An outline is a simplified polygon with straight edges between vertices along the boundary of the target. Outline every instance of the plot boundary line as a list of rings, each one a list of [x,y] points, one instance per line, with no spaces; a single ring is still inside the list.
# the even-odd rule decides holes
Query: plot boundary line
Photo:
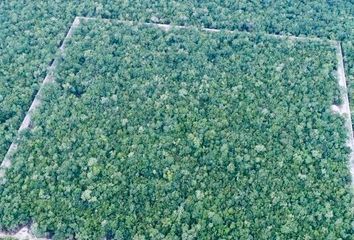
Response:
[[[347,145],[351,150],[350,154],[349,155],[349,167],[352,183],[352,187],[354,184],[354,141],[353,128],[350,108],[349,97],[349,92],[347,86],[347,82],[345,74],[344,61],[341,41],[337,41],[336,44],[338,64],[337,70],[338,78],[338,83],[341,88],[342,94],[341,99],[342,97],[343,103],[339,106],[340,112],[340,113],[345,119],[345,128],[346,126],[348,132],[347,135]]]
[[[341,41],[312,37],[273,34],[265,33],[261,33],[263,35],[280,39],[296,41],[303,41],[307,42],[312,41],[328,43],[335,47],[338,63],[337,67],[338,83],[341,88],[343,103],[338,106],[338,113],[345,118],[345,126],[348,132],[347,145],[351,150],[349,157],[349,167],[353,187],[354,181],[354,140],[352,123],[347,84],[345,73],[343,52],[342,49]],[[113,22],[126,24],[152,26],[160,28],[166,31],[173,29],[197,29],[206,32],[217,32],[238,33],[254,35],[258,33],[254,32],[249,32],[245,31],[208,28],[190,25],[183,26],[179,25],[155,23],[134,21],[114,19],[108,19],[93,17],[76,16],[73,21],[59,48],[60,56],[64,53],[65,48],[68,41],[72,36],[75,30],[80,24],[82,20]],[[25,116],[17,132],[17,136],[10,146],[0,166],[0,180],[4,178],[6,170],[11,166],[11,158],[16,151],[18,146],[16,142],[21,131],[27,129],[31,129],[31,125],[32,115],[37,108],[41,105],[41,101],[44,85],[55,82],[54,75],[55,70],[58,64],[58,60],[56,56],[51,62],[48,68],[48,71]],[[39,239],[44,240],[48,238],[38,238],[33,235],[28,227],[26,225],[16,233],[12,233],[0,232],[0,237],[15,237],[20,240],[24,239],[35,240]]]
[[[43,91],[43,86],[48,84],[54,82],[54,72],[57,66],[58,62],[57,58],[54,58],[51,63],[48,69],[48,72],[43,81],[34,99],[31,104],[29,109],[26,114],[17,132],[17,137],[20,132],[26,129],[30,129],[31,124],[31,120],[33,112],[39,107],[41,103],[41,99]],[[0,178],[4,177],[4,169],[11,167],[11,157],[15,152],[18,146],[16,142],[16,138],[11,144],[0,166]],[[62,43],[59,48],[60,54],[63,54],[66,44],[68,40],[73,34],[74,30],[79,26],[79,19],[75,18],[70,27]]]

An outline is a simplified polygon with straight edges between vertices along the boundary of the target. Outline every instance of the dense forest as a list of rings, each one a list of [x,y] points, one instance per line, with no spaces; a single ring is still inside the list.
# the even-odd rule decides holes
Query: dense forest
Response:
[[[330,112],[329,105],[338,100],[337,81],[333,72],[336,68],[335,48],[326,43],[286,41],[255,34],[208,33],[195,30],[174,30],[167,32],[154,27],[120,24],[108,24],[101,21],[91,21],[82,25],[76,31],[60,60],[56,73],[56,83],[47,87],[43,104],[35,117],[32,131],[24,133],[12,167],[7,173],[6,182],[0,189],[0,227],[9,230],[17,226],[34,222],[33,230],[39,235],[49,234],[52,238],[99,239],[226,239],[321,239],[327,237],[347,239],[353,232],[351,222],[354,214],[350,211],[351,200],[347,162],[346,133],[342,126],[344,120]]]
[[[174,1],[158,0],[153,3],[141,0],[123,1],[102,0],[98,1],[89,0],[81,1],[48,1],[32,2],[21,0],[5,0],[0,2],[0,60],[1,64],[0,75],[0,135],[0,157],[4,155],[14,137],[22,119],[41,83],[45,75],[48,64],[52,60],[59,45],[75,16],[92,16],[106,18],[201,26],[246,31],[313,36],[342,40],[346,57],[346,69],[350,80],[354,79],[354,56],[353,52],[354,30],[354,2],[343,0],[294,2],[286,0],[265,0],[253,2],[247,0],[229,1],[198,1],[194,0],[182,1]]]
[[[70,237],[81,239],[96,239],[104,236],[117,239],[195,239],[244,238],[269,239],[299,238],[306,239],[340,238],[347,239],[354,234],[352,225],[353,211],[350,207],[349,176],[343,119],[329,112],[329,106],[340,100],[334,72],[336,65],[335,51],[327,44],[281,41],[261,35],[266,33],[314,36],[342,41],[347,78],[354,94],[354,3],[350,1],[240,1],[120,1],[34,1],[6,0],[0,3],[0,160],[4,156],[20,124],[46,73],[48,65],[57,54],[58,48],[75,16],[92,16],[105,18],[199,26],[252,32],[252,35],[234,34],[206,34],[194,30],[165,33],[157,29],[123,25],[105,26],[100,22],[88,24],[78,30],[61,61],[57,73],[57,84],[48,87],[45,103],[37,114],[34,131],[23,133],[20,148],[14,159],[14,167],[7,172],[7,183],[0,186],[0,229],[9,230],[34,221],[33,227],[39,235],[48,233],[59,239]]]

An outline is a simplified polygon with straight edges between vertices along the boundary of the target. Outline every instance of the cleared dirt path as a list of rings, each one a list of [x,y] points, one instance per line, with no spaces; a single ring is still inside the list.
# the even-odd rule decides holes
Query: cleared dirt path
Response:
[[[338,73],[338,82],[342,92],[342,101],[343,101],[342,105],[338,106],[339,108],[340,114],[344,117],[346,121],[345,124],[348,131],[348,137],[347,144],[349,148],[350,146],[351,152],[349,158],[349,167],[352,179],[353,186],[354,184],[354,142],[353,131],[351,115],[349,100],[349,95],[348,97],[349,92],[347,87],[347,83],[345,75],[344,63],[342,50],[341,43],[337,41],[336,46],[337,51],[338,67],[337,71]]]
[[[5,233],[0,232],[0,238],[7,238],[5,237],[11,238],[9,237],[14,238],[20,240],[48,240],[44,238],[37,238],[32,235],[27,227],[24,227],[16,233],[15,234]]]
[[[194,26],[190,26],[186,25],[186,26],[168,24],[152,23],[143,22],[139,22],[124,20],[109,19],[90,17],[76,17],[76,19],[81,20],[90,20],[97,21],[97,20],[112,23],[110,22],[124,23],[133,25],[140,24],[148,26],[153,26],[158,27],[165,30],[169,30],[174,28],[177,29],[192,29],[196,28],[207,32],[220,32],[239,33],[248,34],[253,35],[251,34],[256,34],[255,32],[251,32],[241,31],[235,30],[237,31],[223,29],[207,28],[201,28]],[[337,44],[338,41],[326,39],[315,37],[297,36],[287,35],[269,34],[263,33],[264,35],[281,39],[283,39],[301,41],[310,41],[325,42],[330,43],[334,45]]]
[[[43,87],[49,83],[52,83],[54,80],[54,71],[58,63],[57,59],[54,59],[48,69],[48,73],[42,83],[40,88],[35,97],[24,119],[19,128],[18,133],[26,129],[30,128],[31,122],[31,117],[34,111],[40,106],[41,102],[41,98],[43,95]],[[0,177],[1,179],[4,175],[5,170],[11,166],[11,158],[17,148],[17,143],[13,142],[10,146],[0,166]],[[74,29],[78,27],[79,23],[79,19],[75,18],[59,49],[60,53],[64,52],[67,41],[72,35],[74,31]]]

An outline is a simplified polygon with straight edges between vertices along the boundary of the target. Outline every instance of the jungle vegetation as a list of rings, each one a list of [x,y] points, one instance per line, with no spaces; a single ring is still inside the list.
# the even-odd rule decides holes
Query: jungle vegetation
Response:
[[[81,25],[75,33],[60,60],[56,73],[56,83],[47,86],[43,104],[34,119],[32,130],[23,133],[12,167],[7,171],[6,182],[0,187],[0,228],[8,230],[33,222],[33,229],[40,236],[46,235],[58,239],[194,239],[322,239],[326,237],[348,239],[353,233],[353,215],[347,161],[348,150],[345,146],[346,134],[341,117],[330,112],[330,106],[340,98],[335,73],[337,61],[334,47],[325,43],[282,40],[260,34],[232,33],[206,33],[197,29],[164,31],[155,27],[121,24],[108,24],[101,21],[90,21]]]
[[[351,239],[353,209],[350,205],[348,159],[342,119],[328,112],[330,105],[340,101],[334,74],[336,63],[335,50],[324,44],[280,42],[261,35],[267,33],[312,36],[342,41],[347,77],[353,93],[354,67],[354,2],[344,0],[310,1],[263,0],[259,1],[172,1],[160,0],[152,2],[139,0],[127,1],[98,0],[72,1],[41,1],[3,0],[0,4],[0,160],[4,156],[47,71],[48,65],[57,54],[58,48],[75,16],[91,16],[105,18],[199,26],[252,32],[254,35],[203,34],[195,30],[164,33],[155,29],[135,28],[134,34],[123,26],[87,26],[77,33],[58,70],[58,83],[47,90],[46,103],[37,115],[35,131],[23,133],[20,150],[15,157],[15,167],[8,172],[6,185],[0,185],[0,229],[7,230],[35,221],[34,227],[40,235],[47,231],[59,239],[71,236],[81,239],[103,236],[119,238],[154,239],[167,237],[186,238],[226,238],[232,234],[245,238],[249,236],[282,238],[295,236]],[[177,107],[172,110],[154,103],[167,86],[172,86],[182,93],[173,92],[164,100]],[[108,175],[129,194],[120,207],[122,195],[108,184]],[[128,50],[120,42],[137,44],[142,53],[130,49],[132,54],[123,59],[122,52]],[[207,82],[211,91],[200,97],[198,88]],[[145,120],[153,125],[141,133],[135,131]],[[174,150],[172,141],[175,136],[185,140]],[[162,47],[170,57],[154,55]],[[155,62],[166,60],[169,65],[157,67]],[[153,202],[152,197],[158,194],[163,198],[160,202]],[[164,162],[155,173],[147,172],[160,163]],[[119,59],[128,64],[126,68],[114,61]],[[169,48],[167,37],[174,39],[171,44],[176,48]],[[89,166],[88,161],[100,163],[98,167]],[[136,220],[151,215],[138,225]],[[181,151],[181,159],[176,160],[177,153],[172,151]],[[128,162],[132,161],[131,171],[126,171]],[[196,53],[186,57],[187,49]],[[145,98],[139,100],[138,93],[144,93]],[[162,212],[152,214],[155,206]],[[118,31],[118,36],[113,36],[111,30]],[[209,127],[217,133],[209,135]],[[152,79],[156,75],[165,77],[161,79]],[[87,201],[96,196],[97,202]],[[134,156],[127,157],[133,148]],[[178,126],[179,132],[169,126]],[[205,117],[206,112],[215,119]],[[146,115],[147,110],[157,111]],[[143,202],[152,206],[140,206]],[[152,209],[148,213],[140,209]],[[146,68],[145,62],[153,65]],[[118,204],[110,199],[119,199]],[[235,43],[245,47],[239,49]],[[177,97],[173,102],[169,97]],[[190,136],[187,130],[193,130]]]
[[[352,81],[354,60],[352,47],[354,39],[354,3],[346,0],[328,1],[302,1],[296,2],[283,0],[251,2],[247,0],[229,1],[173,1],[159,0],[152,3],[140,0],[126,1],[101,0],[97,1],[90,0],[80,1],[43,1],[5,0],[0,2],[0,60],[1,64],[0,75],[0,145],[0,157],[4,156],[10,144],[13,140],[18,128],[46,73],[47,67],[54,57],[58,47],[75,16],[91,16],[105,18],[201,26],[245,31],[312,36],[342,40],[346,57],[347,78]]]

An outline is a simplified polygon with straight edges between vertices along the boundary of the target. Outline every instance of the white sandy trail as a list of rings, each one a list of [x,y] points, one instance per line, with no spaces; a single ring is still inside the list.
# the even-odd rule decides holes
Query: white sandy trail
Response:
[[[20,240],[48,240],[45,238],[38,238],[34,236],[34,235],[30,233],[29,229],[26,227],[24,227],[16,233],[14,234],[9,234],[0,232],[0,238],[7,238],[5,237],[11,238],[9,237],[14,238]]]
[[[168,31],[174,28],[177,29],[193,29],[197,27],[193,26],[190,26],[186,25],[186,26],[167,24],[154,23],[142,22],[138,22],[126,20],[109,19],[90,17],[76,17],[76,19],[83,20],[98,20],[108,22],[127,23],[132,25],[141,24],[148,26],[154,26]],[[339,41],[314,37],[298,36],[273,34],[263,33],[264,35],[276,38],[283,39],[298,41],[311,41],[324,42],[331,43],[334,45]],[[235,33],[252,34],[256,34],[255,32],[251,32],[235,30],[235,31],[231,30],[221,29],[209,28],[205,28],[201,27],[200,30],[208,32],[222,32]]]
[[[54,71],[58,63],[57,59],[54,59],[48,70],[48,73],[42,83],[40,88],[35,97],[24,119],[19,128],[18,132],[21,132],[22,130],[29,129],[31,124],[31,117],[33,113],[38,107],[41,103],[41,99],[43,91],[43,87],[48,84],[54,82]],[[12,233],[0,232],[0,238],[10,237],[15,238],[21,240],[46,240],[46,238],[36,238],[31,232],[28,227],[21,228],[17,233]],[[4,158],[0,167],[0,180],[5,177],[5,170],[11,166],[11,158],[17,148],[17,143],[13,142],[10,146]],[[61,45],[59,48],[61,54],[64,52],[67,41],[73,34],[75,29],[79,26],[79,18],[76,17],[72,24]]]
[[[338,66],[338,82],[342,92],[342,98],[343,102],[341,106],[339,106],[339,110],[342,115],[345,119],[345,125],[348,131],[348,137],[347,144],[349,148],[350,146],[351,152],[349,156],[349,167],[352,179],[352,183],[354,183],[354,142],[353,131],[351,115],[349,100],[348,93],[349,95],[345,74],[344,63],[342,49],[340,42],[337,42],[336,45],[337,52]]]
[[[45,78],[30,107],[24,119],[19,128],[18,132],[20,132],[26,129],[30,128],[31,121],[31,117],[33,113],[38,107],[41,103],[41,99],[43,91],[43,87],[49,83],[51,83],[55,80],[53,74],[58,62],[56,58],[52,63],[48,69],[48,73]],[[11,156],[13,155],[17,148],[17,143],[13,142],[10,146],[1,164],[0,169],[0,177],[1,179],[4,175],[5,169],[9,168],[11,165]],[[60,53],[63,53],[68,39],[72,36],[74,29],[78,27],[79,23],[79,22],[78,18],[75,18],[75,19],[71,26],[60,47],[59,46]]]

